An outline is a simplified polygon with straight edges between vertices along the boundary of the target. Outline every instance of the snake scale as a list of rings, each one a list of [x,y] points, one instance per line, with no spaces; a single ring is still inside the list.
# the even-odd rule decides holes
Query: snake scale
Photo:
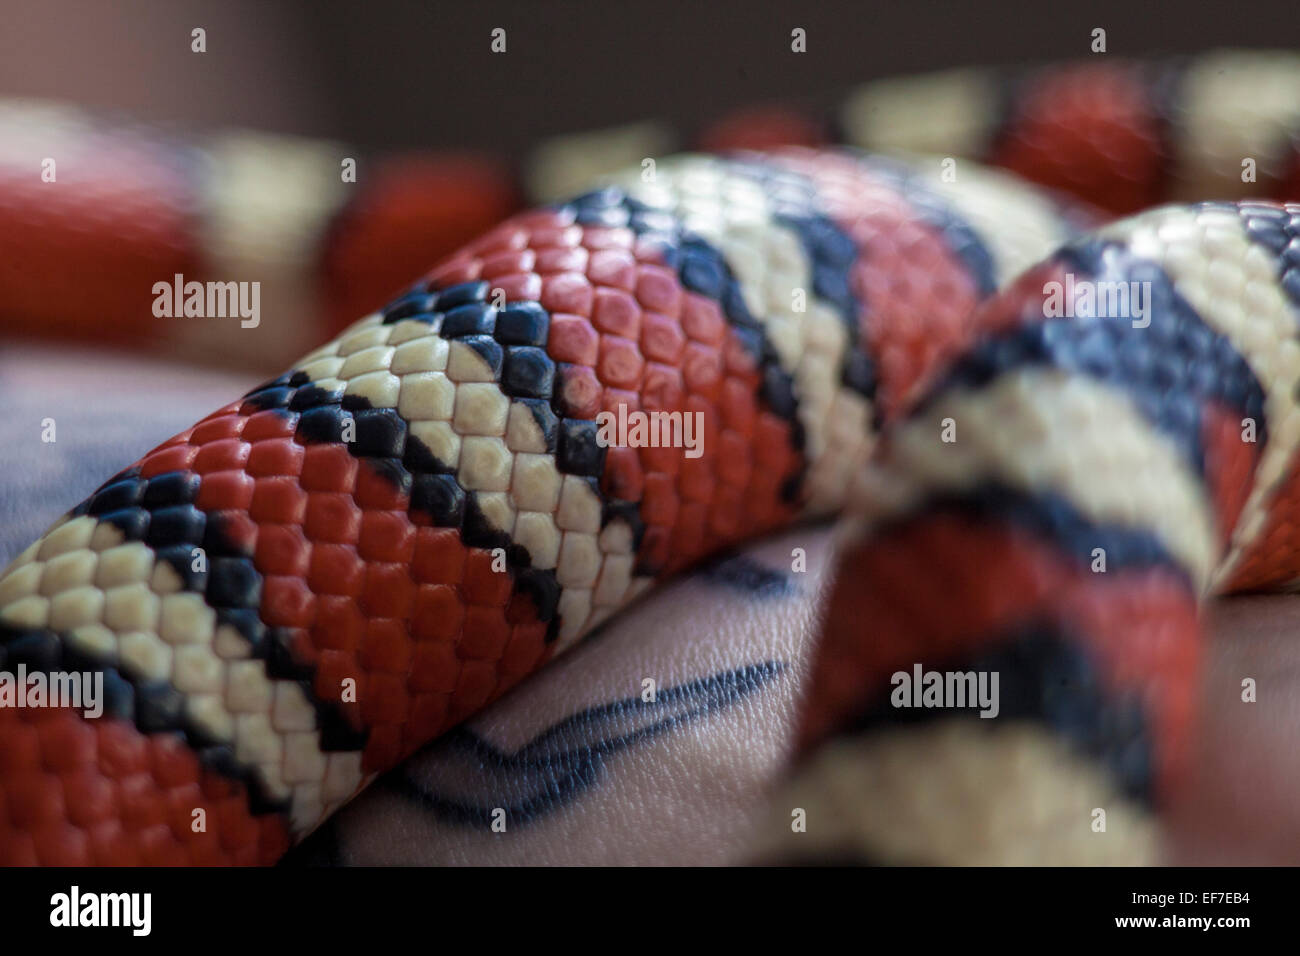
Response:
[[[723,548],[812,516],[841,515],[838,556],[803,705],[798,758],[774,803],[785,821],[796,806],[817,824],[801,835],[780,821],[755,846],[775,861],[1128,863],[1159,860],[1159,806],[1184,773],[1196,719],[1200,601],[1213,593],[1292,587],[1299,578],[1300,205],[1263,201],[1285,193],[1300,71],[1291,57],[1231,54],[1231,68],[1191,61],[1169,75],[1130,65],[1047,70],[975,105],[980,84],[958,75],[873,87],[856,115],[933,160],[795,147],[676,157],[608,178],[580,196],[511,217],[288,370],[150,451],[66,514],[0,576],[0,671],[102,674],[106,711],[93,719],[70,707],[0,708],[0,864],[270,864],[380,773],[515,686],[654,584]],[[999,718],[890,706],[891,674],[914,668],[999,673]],[[700,451],[607,441],[597,424],[604,413],[670,412],[702,423]],[[1238,177],[1244,156],[1259,162],[1258,199]],[[958,148],[1023,176],[943,157]],[[1108,812],[1104,837],[1089,826],[1096,807]],[[1098,209],[1137,215],[1104,224]]]

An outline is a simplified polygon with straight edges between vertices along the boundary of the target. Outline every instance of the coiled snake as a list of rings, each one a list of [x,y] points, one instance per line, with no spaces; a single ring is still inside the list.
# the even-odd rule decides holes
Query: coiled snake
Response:
[[[716,550],[808,516],[843,513],[842,545],[804,708],[799,759],[776,806],[804,808],[816,828],[759,842],[763,858],[938,862],[1147,862],[1159,854],[1154,809],[1180,778],[1194,725],[1201,597],[1225,591],[1285,587],[1300,578],[1296,453],[1300,440],[1300,205],[1248,201],[1166,205],[1097,229],[1072,201],[962,159],[882,159],[843,150],[790,149],[674,158],[611,179],[590,193],[511,218],[286,372],[154,449],[69,512],[0,576],[0,670],[103,675],[106,712],[93,719],[70,707],[0,708],[0,862],[8,864],[269,864],[371,779],[499,696],[653,584]],[[1124,212],[1197,188],[1216,198],[1249,155],[1274,187],[1288,175],[1275,141],[1294,119],[1295,100],[1249,92],[1249,116],[1215,100],[1214,69],[1183,68],[1176,95],[1137,68],[1049,72],[1007,100],[998,135],[970,150]],[[999,673],[1000,716],[891,707],[891,675],[915,668]],[[702,424],[700,451],[606,439],[604,413],[685,415]],[[1299,72],[1291,61],[1244,57],[1237,70],[1292,92]],[[895,117],[942,100],[878,88],[867,116]],[[952,109],[958,127],[927,128],[914,147],[971,132],[968,114]],[[1104,835],[1089,826],[1098,807],[1109,815]]]

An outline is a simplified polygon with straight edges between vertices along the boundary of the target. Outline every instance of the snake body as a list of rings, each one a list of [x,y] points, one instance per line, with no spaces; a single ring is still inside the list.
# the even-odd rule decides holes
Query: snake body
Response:
[[[836,150],[787,148],[722,156],[685,155],[614,177],[579,197],[512,217],[290,369],[149,452],[64,516],[0,576],[0,670],[102,675],[108,703],[97,719],[70,708],[0,708],[0,862],[8,864],[269,864],[372,779],[509,689],[659,580],[737,542],[814,515],[843,514],[842,545],[804,706],[799,759],[778,805],[804,808],[821,826],[768,849],[777,860],[1148,862],[1159,853],[1154,809],[1180,778],[1194,726],[1199,600],[1213,592],[1288,586],[1300,577],[1295,453],[1300,441],[1300,205],[1248,201],[1169,205],[1099,228],[1069,200],[972,163],[889,159]],[[891,674],[913,668],[999,672],[1003,713],[993,721],[890,707]],[[604,412],[698,415],[702,451],[604,442],[597,423]],[[1087,290],[1142,290],[1116,315]],[[1098,807],[1110,814],[1104,840],[1087,825]],[[1141,191],[1104,204],[1140,206],[1152,193]]]

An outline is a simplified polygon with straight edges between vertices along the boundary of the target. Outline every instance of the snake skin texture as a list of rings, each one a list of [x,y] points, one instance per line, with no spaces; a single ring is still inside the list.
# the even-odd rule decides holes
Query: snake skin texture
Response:
[[[935,387],[885,431],[875,468],[860,473],[847,509],[858,521],[846,539],[819,649],[803,731],[803,746],[813,751],[782,800],[834,823],[814,839],[771,849],[779,855],[957,863],[1146,863],[1158,860],[1159,840],[1151,815],[1186,771],[1199,653],[1197,602],[1209,592],[1294,586],[1296,554],[1276,529],[1295,525],[1290,498],[1298,430],[1300,205],[1245,203],[1163,207],[1069,244],[978,311],[979,344],[956,362]],[[889,707],[889,675],[916,662],[927,668],[1000,672],[1002,708],[994,722]],[[1080,307],[1074,318],[1045,318],[1044,287],[1068,272],[1105,281],[1151,282],[1151,325],[1139,329]],[[1108,829],[1100,839],[1088,826],[1094,808],[1108,809]],[[956,421],[957,441],[942,444],[942,421]]]
[[[1211,592],[1294,585],[1300,366],[1300,206],[1251,202],[1167,206],[1096,229],[1091,214],[1016,177],[963,162],[950,183],[933,159],[884,159],[838,150],[788,148],[663,159],[649,178],[639,166],[575,198],[515,216],[444,261],[406,292],[275,378],[154,449],[72,510],[0,575],[0,669],[102,674],[108,702],[98,719],[69,708],[0,708],[0,864],[269,864],[380,773],[495,699],[659,580],[726,546],[812,515],[845,514],[839,562],[804,707],[799,759],[777,804],[835,824],[761,847],[765,859],[903,862],[1154,862],[1160,853],[1156,809],[1182,772],[1195,717],[1199,600]],[[914,667],[1000,672],[1003,714],[995,721],[889,707],[889,675]],[[603,444],[596,416],[641,411],[699,416],[702,452]],[[1147,289],[1146,325],[1106,313],[1087,283]],[[1109,830],[1100,840],[1087,826],[1092,808],[1108,808]],[[1053,282],[1068,290],[1064,317],[1046,303]]]

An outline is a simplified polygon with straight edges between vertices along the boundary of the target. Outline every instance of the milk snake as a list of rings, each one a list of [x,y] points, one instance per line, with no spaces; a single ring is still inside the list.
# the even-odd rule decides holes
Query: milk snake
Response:
[[[903,862],[1150,862],[1159,858],[1157,808],[1183,773],[1195,720],[1199,601],[1213,592],[1288,587],[1300,577],[1294,527],[1300,502],[1300,205],[1240,200],[1242,157],[1259,163],[1261,196],[1286,192],[1299,70],[1290,58],[1233,54],[1228,97],[1213,58],[1164,73],[1126,65],[1038,72],[977,109],[969,77],[932,78],[863,92],[858,115],[909,147],[980,156],[1121,213],[1200,190],[1205,202],[1165,205],[1101,227],[1096,209],[964,159],[874,157],[850,150],[795,148],[675,157],[610,177],[588,193],[510,218],[289,370],[154,449],[72,509],[0,576],[0,670],[102,673],[108,709],[96,720],[70,708],[0,709],[0,864],[270,864],[371,779],[508,690],[653,584],[720,549],[803,518],[842,513],[841,548],[803,709],[798,758],[775,806],[807,811],[809,833],[757,838],[762,859]],[[1000,673],[1002,714],[989,722],[947,710],[911,714],[889,706],[890,674],[916,666]],[[617,409],[701,413],[704,452],[601,444],[596,416]],[[1084,288],[1143,289],[1145,314],[1110,314]],[[1048,301],[1057,282],[1068,299],[1062,316]],[[1108,812],[1104,835],[1089,826],[1098,807]]]

